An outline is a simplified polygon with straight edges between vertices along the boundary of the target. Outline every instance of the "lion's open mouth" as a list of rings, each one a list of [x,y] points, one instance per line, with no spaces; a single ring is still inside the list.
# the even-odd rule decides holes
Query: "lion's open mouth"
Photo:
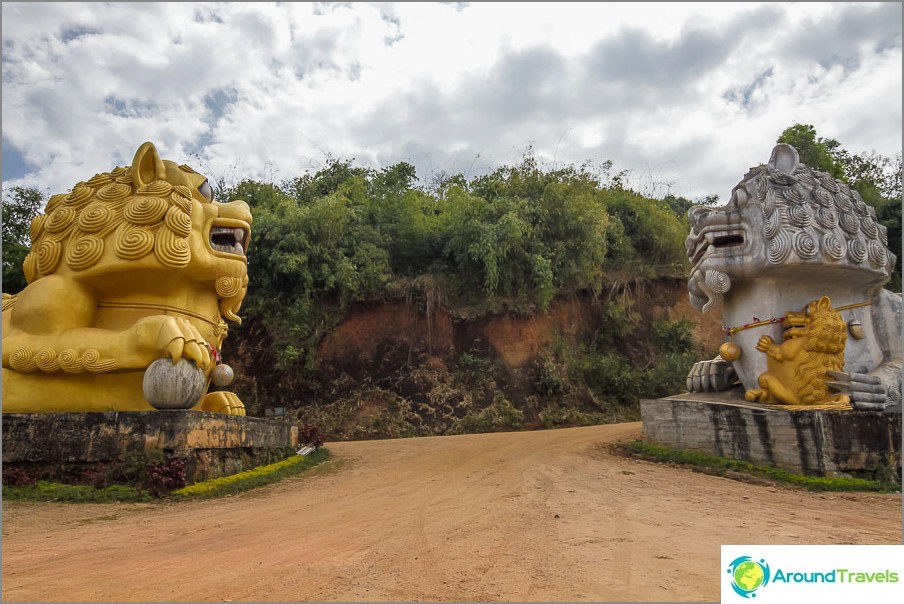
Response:
[[[745,239],[743,230],[734,229],[732,230],[713,230],[703,231],[695,237],[694,247],[689,255],[692,265],[696,265],[707,253],[711,247],[717,250],[743,246]]]
[[[250,234],[247,229],[240,227],[216,227],[211,227],[209,238],[209,242],[212,249],[219,252],[244,256],[247,248]]]

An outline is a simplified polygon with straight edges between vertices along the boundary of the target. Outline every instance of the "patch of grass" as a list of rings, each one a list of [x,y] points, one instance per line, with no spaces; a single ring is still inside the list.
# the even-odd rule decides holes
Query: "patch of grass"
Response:
[[[275,482],[289,476],[295,475],[317,465],[330,458],[330,451],[322,446],[307,456],[294,456],[273,464],[258,467],[239,473],[193,484],[171,492],[169,495],[174,498],[200,498],[232,494],[244,491]]]
[[[330,458],[330,451],[322,446],[307,456],[294,456],[280,462],[255,468],[236,474],[194,484],[155,498],[148,491],[127,485],[113,485],[103,488],[97,488],[86,485],[72,485],[43,481],[39,481],[33,485],[17,487],[3,485],[2,490],[2,499],[9,500],[70,502],[85,503],[140,502],[179,500],[190,498],[215,497],[236,493],[274,482],[286,477],[298,474],[323,462]]]
[[[47,501],[87,503],[135,502],[147,502],[153,499],[149,493],[127,485],[113,485],[100,489],[86,485],[71,485],[38,480],[34,485],[16,487],[4,485],[2,489],[2,499],[8,500]]]
[[[769,479],[776,482],[789,484],[813,491],[844,491],[894,493],[901,492],[901,485],[885,480],[872,480],[857,478],[808,476],[793,473],[782,469],[756,465],[750,462],[723,458],[699,452],[675,450],[638,441],[613,445],[616,451],[625,455],[662,463],[673,463],[699,470],[713,472],[724,475],[734,472]]]

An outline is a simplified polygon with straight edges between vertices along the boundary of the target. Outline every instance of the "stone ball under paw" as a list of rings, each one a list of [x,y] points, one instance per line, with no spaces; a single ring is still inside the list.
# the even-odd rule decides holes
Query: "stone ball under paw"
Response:
[[[143,394],[148,403],[153,407],[160,410],[189,409],[199,402],[206,389],[206,376],[193,361],[182,359],[174,364],[170,358],[162,358],[153,362],[145,372],[143,380]]]

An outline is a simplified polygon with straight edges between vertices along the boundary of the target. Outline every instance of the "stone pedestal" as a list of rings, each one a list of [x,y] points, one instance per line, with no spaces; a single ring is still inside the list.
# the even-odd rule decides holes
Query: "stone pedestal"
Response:
[[[79,475],[85,470],[103,464],[125,463],[131,453],[151,453],[158,449],[168,456],[177,456],[185,460],[187,484],[232,474],[284,459],[294,453],[298,446],[298,430],[295,425],[282,421],[195,411],[165,410],[144,412],[2,414],[2,459],[4,468],[20,466],[32,475],[47,479],[62,479]]]
[[[678,450],[695,451],[782,469],[805,475],[830,476],[869,476],[880,464],[887,464],[901,474],[902,415],[887,415],[877,412],[842,410],[791,409],[744,401],[741,387],[720,393],[685,393],[658,399],[641,401],[644,442]]]

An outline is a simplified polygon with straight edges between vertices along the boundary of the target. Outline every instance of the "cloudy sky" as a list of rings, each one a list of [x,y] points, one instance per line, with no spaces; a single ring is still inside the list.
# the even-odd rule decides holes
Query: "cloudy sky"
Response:
[[[413,164],[423,182],[456,173],[472,178],[520,161],[529,147],[544,168],[613,161],[613,172],[628,170],[634,189],[657,197],[669,192],[695,199],[715,193],[724,201],[748,167],[767,161],[778,134],[795,123],[813,124],[819,136],[836,139],[851,152],[901,153],[902,141],[902,3],[251,3],[174,3],[2,2],[2,178],[4,190],[15,185],[34,186],[48,193],[62,193],[99,172],[130,163],[141,142],[154,141],[164,158],[189,164],[216,180],[254,179],[277,182],[321,168],[332,159],[352,160],[357,165],[380,168],[404,161]]]

